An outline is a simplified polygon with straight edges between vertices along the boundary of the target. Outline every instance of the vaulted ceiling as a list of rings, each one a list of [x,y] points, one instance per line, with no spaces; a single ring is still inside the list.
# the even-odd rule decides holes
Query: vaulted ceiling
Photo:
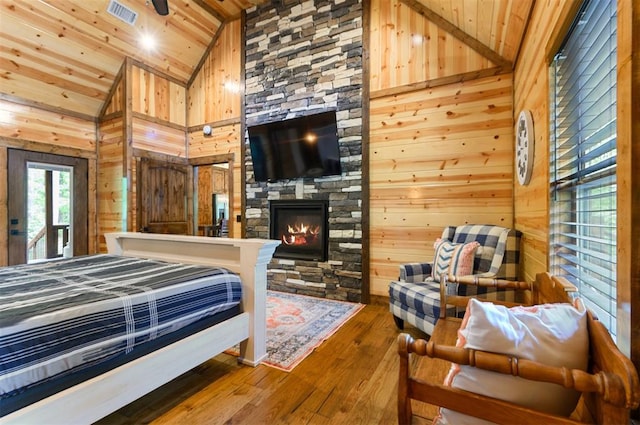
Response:
[[[107,11],[109,0],[0,0],[0,98],[44,105],[94,117],[98,115],[127,56],[181,84],[187,84],[212,43],[218,30],[226,21],[238,18],[243,10],[266,0],[168,0],[170,14],[164,18],[156,13],[150,0],[117,0],[120,4],[138,14],[133,26],[115,17]],[[406,2],[432,20],[439,20],[459,37],[489,55],[495,55],[493,60],[503,60],[502,65],[511,66],[515,60],[525,31],[533,0],[415,0]],[[156,48],[147,51],[140,42],[143,34],[153,35],[156,39]]]
[[[535,0],[401,0],[444,29],[448,30],[471,46],[475,48],[498,65],[515,64]]]

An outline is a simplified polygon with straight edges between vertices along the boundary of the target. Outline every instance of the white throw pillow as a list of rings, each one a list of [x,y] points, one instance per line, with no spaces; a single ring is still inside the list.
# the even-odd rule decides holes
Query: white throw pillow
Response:
[[[575,306],[564,303],[509,308],[471,298],[458,334],[457,346],[467,348],[505,354],[558,367],[586,370],[588,363],[588,352],[589,348],[586,311],[582,302],[578,299]],[[579,392],[554,384],[533,381],[514,376],[453,364],[445,381],[446,385],[518,404],[557,415],[568,416],[574,410],[580,396]],[[440,415],[433,421],[437,424],[487,424],[491,423],[446,409],[440,409]]]

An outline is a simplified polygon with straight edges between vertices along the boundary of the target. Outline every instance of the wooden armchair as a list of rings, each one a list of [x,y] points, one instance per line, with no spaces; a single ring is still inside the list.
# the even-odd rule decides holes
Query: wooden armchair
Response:
[[[413,399],[499,424],[573,424],[582,423],[615,424],[629,423],[629,411],[638,407],[640,400],[640,386],[637,373],[632,362],[619,351],[606,329],[591,313],[587,311],[588,359],[587,371],[553,366],[502,354],[455,347],[457,333],[462,321],[454,317],[446,317],[446,309],[442,308],[441,316],[429,341],[417,340],[406,334],[401,334],[398,339],[400,360],[398,398],[398,423],[411,424]],[[451,362],[476,368],[523,378],[529,386],[532,382],[547,382],[578,391],[580,398],[569,418],[479,394],[442,384],[451,367]],[[515,288],[525,291],[526,304],[572,303],[576,288],[565,280],[541,273],[531,285],[526,283],[489,279],[457,278],[455,283]],[[445,282],[441,291],[442,303],[463,306],[468,301],[468,297],[448,296]],[[430,413],[437,417],[439,410],[432,408]],[[411,359],[410,353],[423,357]],[[419,403],[418,408],[424,409],[424,405]]]

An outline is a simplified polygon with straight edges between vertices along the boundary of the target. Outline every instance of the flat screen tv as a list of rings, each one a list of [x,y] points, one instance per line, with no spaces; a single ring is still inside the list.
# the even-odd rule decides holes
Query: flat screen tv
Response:
[[[295,118],[248,127],[249,140],[255,179],[257,181],[273,181],[309,177],[317,177],[341,174],[340,153],[337,132],[336,114],[334,110]]]

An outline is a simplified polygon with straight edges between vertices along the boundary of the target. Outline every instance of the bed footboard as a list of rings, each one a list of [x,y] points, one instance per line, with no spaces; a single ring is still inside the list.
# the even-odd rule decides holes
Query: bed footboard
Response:
[[[107,246],[110,254],[196,264],[224,267],[240,275],[242,282],[242,313],[213,326],[91,379],[69,388],[2,417],[2,424],[89,424],[113,412],[231,347],[240,343],[240,362],[255,367],[266,357],[266,270],[279,241],[256,239],[240,239],[137,233],[106,233]]]
[[[243,287],[242,304],[243,311],[249,314],[249,338],[241,343],[239,360],[244,364],[256,366],[266,357],[266,305],[267,265],[280,242],[275,240],[253,239],[218,238],[194,236],[127,232],[105,234],[109,254],[149,258],[161,260],[224,267],[240,275]]]

